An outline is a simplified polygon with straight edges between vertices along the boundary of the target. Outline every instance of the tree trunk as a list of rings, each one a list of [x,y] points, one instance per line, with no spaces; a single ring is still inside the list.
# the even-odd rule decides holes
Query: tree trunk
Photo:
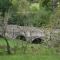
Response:
[[[7,53],[10,54],[11,54],[10,47],[9,43],[6,37],[4,37],[5,42],[6,40],[7,48]]]
[[[6,22],[5,17],[5,12],[3,12],[3,21],[2,19],[3,26],[2,24],[3,34],[2,32],[3,37],[6,42],[7,46],[7,53],[10,54],[11,54],[10,47],[9,43],[6,37],[5,36],[6,31],[7,23],[4,22]]]

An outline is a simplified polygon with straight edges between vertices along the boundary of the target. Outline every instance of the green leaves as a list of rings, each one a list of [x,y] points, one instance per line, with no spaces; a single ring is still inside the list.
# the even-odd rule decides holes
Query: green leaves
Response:
[[[32,12],[36,12],[39,11],[40,7],[39,8],[39,3],[33,3],[32,5],[31,3],[30,9]]]
[[[54,14],[52,14],[50,21],[50,23],[51,27],[56,28],[60,28],[60,6],[55,10]]]
[[[5,1],[1,0],[0,1],[0,11],[4,10],[7,11],[11,5],[11,1],[9,0],[3,0]]]

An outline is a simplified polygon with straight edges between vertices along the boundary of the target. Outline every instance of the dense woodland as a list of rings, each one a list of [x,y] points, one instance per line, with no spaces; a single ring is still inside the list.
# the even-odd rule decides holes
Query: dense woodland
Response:
[[[2,18],[4,19],[0,19],[1,20],[6,21],[4,22],[8,22],[8,24],[11,24],[23,26],[31,26],[40,27],[44,26],[45,27],[51,25],[51,24],[54,25],[57,20],[57,25],[59,21],[58,22],[59,18],[59,14],[58,14],[60,11],[59,12],[60,8],[60,0],[3,0],[5,1],[1,0],[0,1],[0,14],[1,18]],[[52,24],[52,22],[54,19],[54,24]]]

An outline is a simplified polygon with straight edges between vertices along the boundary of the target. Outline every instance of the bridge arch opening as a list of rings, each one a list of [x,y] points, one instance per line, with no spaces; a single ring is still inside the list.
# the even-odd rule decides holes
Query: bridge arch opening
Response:
[[[36,38],[31,42],[34,44],[41,44],[43,40],[40,38]]]
[[[25,36],[21,35],[19,35],[15,38],[17,39],[21,39],[20,40],[26,41],[26,40]]]
[[[4,38],[1,34],[0,37],[0,38]]]

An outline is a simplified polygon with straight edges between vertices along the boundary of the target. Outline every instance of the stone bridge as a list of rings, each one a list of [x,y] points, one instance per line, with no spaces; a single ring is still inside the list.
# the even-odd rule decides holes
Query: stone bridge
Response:
[[[31,42],[40,42],[44,40],[42,39],[46,36],[44,32],[44,29],[35,27],[31,27],[23,26],[12,25],[8,25],[6,29],[6,31],[5,36],[13,39],[18,39],[19,38],[21,40],[25,40]],[[47,33],[49,34],[48,31]],[[0,29],[1,31],[1,27]],[[1,32],[0,34],[1,36]]]

